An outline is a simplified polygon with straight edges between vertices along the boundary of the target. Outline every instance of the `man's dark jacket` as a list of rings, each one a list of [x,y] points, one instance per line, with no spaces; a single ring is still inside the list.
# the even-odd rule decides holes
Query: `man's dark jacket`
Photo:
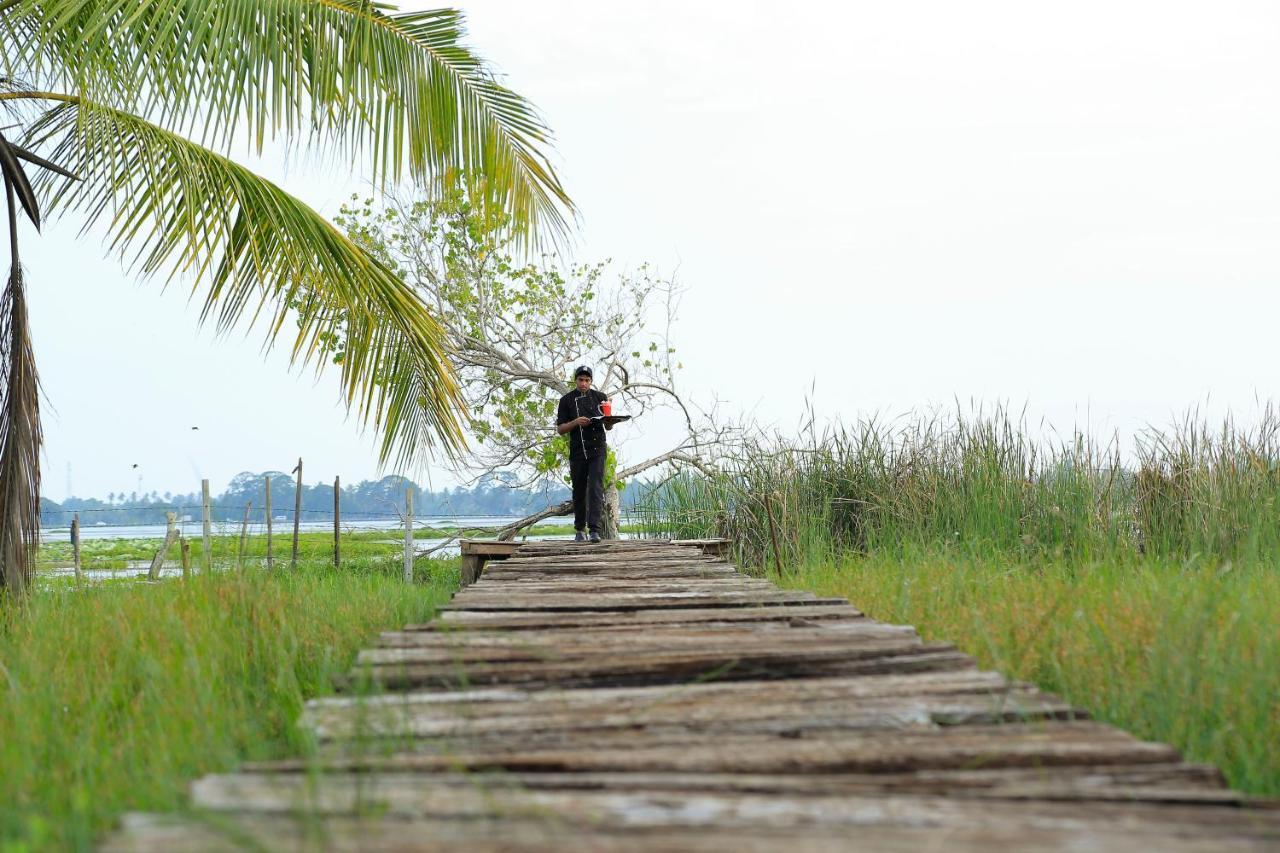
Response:
[[[603,421],[597,420],[585,427],[576,427],[567,433],[571,460],[586,459],[606,454],[606,433]],[[557,425],[569,422],[580,416],[595,417],[601,414],[600,404],[607,399],[607,395],[595,389],[588,389],[585,393],[575,389],[561,397],[559,402],[557,416]]]

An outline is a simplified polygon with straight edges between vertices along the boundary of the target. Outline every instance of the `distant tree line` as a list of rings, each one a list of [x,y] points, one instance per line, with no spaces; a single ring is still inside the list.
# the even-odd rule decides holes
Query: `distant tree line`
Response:
[[[341,503],[343,518],[355,524],[362,520],[396,518],[404,508],[407,486],[414,489],[414,516],[521,516],[569,498],[569,490],[564,484],[550,479],[532,486],[519,487],[511,478],[500,473],[482,479],[470,487],[455,487],[432,491],[404,477],[392,476],[342,486]],[[82,525],[134,525],[163,524],[169,511],[199,519],[202,496],[198,493],[151,493],[110,493],[104,498],[69,497],[61,503],[41,498],[41,526],[65,528],[79,511]],[[272,516],[292,521],[295,502],[295,481],[293,475],[278,470],[258,473],[244,472],[235,476],[222,493],[211,497],[213,521],[237,521],[243,517],[245,506],[252,501],[254,517],[258,519],[265,500],[265,477],[271,476]],[[332,481],[302,486],[302,521],[324,520],[332,517],[334,498]]]

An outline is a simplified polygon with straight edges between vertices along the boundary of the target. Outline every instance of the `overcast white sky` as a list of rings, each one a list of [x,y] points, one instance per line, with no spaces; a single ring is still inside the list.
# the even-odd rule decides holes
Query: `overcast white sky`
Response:
[[[539,106],[558,136],[557,163],[583,217],[578,256],[675,269],[688,289],[677,332],[690,390],[784,427],[794,426],[811,383],[820,415],[848,419],[960,400],[1007,401],[1064,430],[1086,422],[1102,432],[1165,423],[1192,404],[1247,415],[1278,393],[1275,323],[1280,313],[1280,8],[1271,2],[1022,2],[680,3],[519,2],[467,2],[472,43]],[[183,293],[128,280],[95,235],[83,240],[66,224],[25,240],[35,342],[47,396],[45,495],[96,495],[138,488],[190,492],[207,476],[218,490],[239,470],[288,469],[304,455],[309,483],[340,473],[347,482],[377,474],[372,442],[345,419],[330,385],[289,374],[281,357],[262,362],[256,338],[220,340],[200,330]],[[253,164],[329,215],[359,180],[276,161]]]

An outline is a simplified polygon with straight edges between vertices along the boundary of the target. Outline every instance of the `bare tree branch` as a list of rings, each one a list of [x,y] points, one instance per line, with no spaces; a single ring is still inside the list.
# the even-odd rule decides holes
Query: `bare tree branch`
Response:
[[[572,500],[567,500],[521,519],[500,529],[497,536],[499,541],[510,541],[522,530],[550,517],[569,515],[573,512]]]
[[[472,205],[465,195],[431,201],[396,198],[385,214],[366,207],[345,210],[341,221],[357,240],[406,277],[438,311],[452,348],[451,358],[468,409],[467,418],[477,441],[455,472],[473,482],[494,473],[522,486],[555,482],[566,461],[567,443],[553,430],[557,399],[571,388],[570,366],[584,362],[595,366],[598,387],[637,417],[665,410],[678,414],[680,426],[665,451],[628,467],[619,462],[609,486],[609,506],[616,506],[616,484],[650,471],[665,470],[663,479],[687,468],[714,474],[717,456],[740,436],[717,422],[716,409],[700,410],[676,386],[680,367],[672,341],[682,287],[643,265],[610,278],[605,264],[568,264],[552,256],[527,264],[513,259],[491,214]],[[538,521],[572,511],[563,501],[510,525],[501,532],[506,539]]]

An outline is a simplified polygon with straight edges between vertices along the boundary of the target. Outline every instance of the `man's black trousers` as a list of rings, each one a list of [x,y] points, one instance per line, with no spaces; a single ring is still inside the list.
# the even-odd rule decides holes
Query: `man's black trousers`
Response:
[[[576,530],[600,531],[603,508],[603,486],[606,455],[601,454],[584,459],[570,459],[570,467],[574,512],[574,526]]]

